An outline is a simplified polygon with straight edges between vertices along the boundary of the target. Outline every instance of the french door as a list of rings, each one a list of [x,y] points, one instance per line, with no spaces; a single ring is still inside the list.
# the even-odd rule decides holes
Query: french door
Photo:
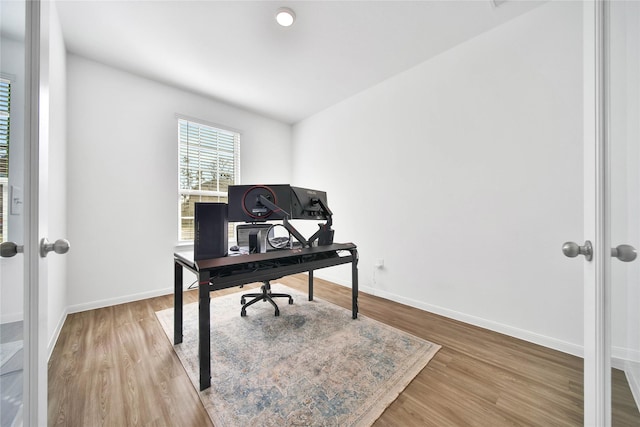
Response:
[[[0,183],[2,188],[0,280],[0,389],[1,395],[0,422],[1,427],[47,425],[47,265],[45,257],[50,245],[43,245],[47,229],[47,181],[48,107],[48,24],[49,3],[36,0],[0,1],[0,75],[2,79],[0,109],[0,120]]]
[[[637,411],[640,400],[640,265],[636,250],[640,245],[640,2],[624,0],[596,0],[586,2],[584,11],[585,111],[585,238],[593,243],[592,250],[593,259],[585,264],[585,341],[585,389],[584,394],[585,426],[604,426],[629,424],[623,412]]]
[[[610,341],[611,384],[612,420],[624,423],[622,416],[618,414],[617,408],[632,405],[619,390],[620,386],[630,388],[636,402],[640,402],[640,261],[636,259],[636,249],[640,247],[640,3],[636,1],[613,1],[608,3],[605,12],[605,40],[606,90],[605,119],[610,157],[609,166],[609,230],[613,252],[610,261],[610,273],[607,296],[610,303]]]

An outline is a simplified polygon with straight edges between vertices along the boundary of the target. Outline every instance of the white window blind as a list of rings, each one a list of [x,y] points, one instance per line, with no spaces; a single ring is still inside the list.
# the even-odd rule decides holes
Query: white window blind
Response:
[[[196,202],[218,202],[227,203],[228,186],[239,182],[239,167],[240,133],[215,127],[183,119],[178,119],[179,153],[179,210],[180,214],[179,227],[179,241],[193,240],[194,234],[194,207]],[[233,228],[229,227],[229,236],[233,236]]]
[[[10,80],[4,78],[0,78],[0,242],[7,241],[8,221],[8,210],[9,202],[8,198],[9,158],[10,126],[10,112],[11,90],[11,84]]]

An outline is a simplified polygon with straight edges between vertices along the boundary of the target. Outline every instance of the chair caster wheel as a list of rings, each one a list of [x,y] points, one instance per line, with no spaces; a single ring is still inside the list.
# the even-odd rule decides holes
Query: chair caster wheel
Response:
[[[241,317],[246,317],[246,310],[242,309],[244,310],[241,310]]]
[[[277,311],[276,309],[275,314],[276,317],[280,316],[280,313],[278,309]]]
[[[241,305],[244,305],[246,301],[245,298],[241,298]]]
[[[293,300],[291,297],[289,300],[289,305],[292,305],[293,304]]]

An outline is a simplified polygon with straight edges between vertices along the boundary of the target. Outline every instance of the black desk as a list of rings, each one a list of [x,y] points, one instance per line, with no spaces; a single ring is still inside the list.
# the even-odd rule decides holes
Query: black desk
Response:
[[[210,319],[210,292],[240,285],[277,279],[285,276],[305,272],[309,273],[309,301],[313,300],[313,271],[319,269],[348,263],[352,263],[352,318],[356,320],[358,311],[357,299],[358,295],[357,246],[352,243],[346,243],[300,249],[279,250],[266,253],[230,256],[197,261],[193,261],[193,253],[174,253],[174,344],[182,343],[183,309],[183,267],[198,275],[199,291],[199,341],[200,391],[211,386]],[[347,251],[349,255],[342,255]]]

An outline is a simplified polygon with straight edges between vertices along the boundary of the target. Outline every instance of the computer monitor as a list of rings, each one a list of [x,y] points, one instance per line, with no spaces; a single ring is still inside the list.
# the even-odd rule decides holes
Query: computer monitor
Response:
[[[260,201],[261,195],[278,206],[285,210],[290,207],[290,189],[288,185],[234,185],[228,187],[228,195],[229,213],[228,220],[232,222],[263,222],[269,220],[278,220],[283,218],[280,215],[264,205]]]
[[[228,193],[229,214],[228,220],[232,222],[262,222],[270,220],[291,219],[320,220],[328,220],[332,214],[328,207],[326,192],[279,184],[277,185],[239,185],[229,186]],[[277,209],[264,202],[264,198],[277,207]]]
[[[293,219],[322,220],[326,220],[333,214],[328,207],[326,192],[297,187],[291,187],[292,194],[291,215]]]

